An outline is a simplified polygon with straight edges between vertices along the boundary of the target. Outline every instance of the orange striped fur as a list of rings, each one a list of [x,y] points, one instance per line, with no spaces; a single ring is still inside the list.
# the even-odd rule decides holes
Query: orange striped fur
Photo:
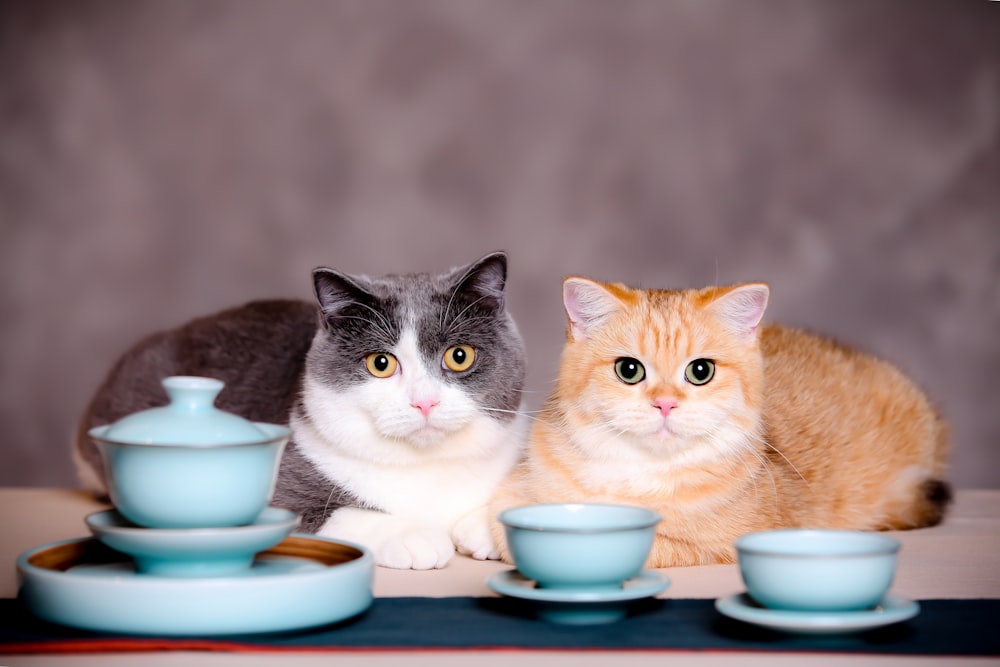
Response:
[[[733,562],[733,539],[751,531],[794,526],[883,530],[923,527],[941,521],[950,494],[943,480],[948,444],[946,427],[923,393],[897,369],[882,361],[816,336],[777,325],[758,326],[770,292],[760,283],[682,291],[636,289],[571,277],[563,287],[569,326],[556,388],[534,425],[524,457],[493,498],[491,516],[515,505],[550,502],[610,502],[643,505],[664,515],[648,566],[657,567]],[[700,387],[685,378],[685,367],[696,358],[715,361],[715,375]],[[637,384],[628,384],[616,375],[615,361],[630,357],[642,363],[646,375]],[[498,522],[491,527],[504,559],[509,559]]]

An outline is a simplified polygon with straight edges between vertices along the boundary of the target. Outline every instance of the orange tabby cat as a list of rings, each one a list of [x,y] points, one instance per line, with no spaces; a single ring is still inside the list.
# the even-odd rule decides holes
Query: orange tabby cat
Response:
[[[518,504],[554,502],[615,502],[650,507],[663,515],[648,565],[658,567],[734,561],[733,539],[748,532],[792,526],[883,530],[924,527],[940,522],[951,493],[942,478],[948,446],[946,427],[921,391],[893,366],[825,339],[778,325],[759,326],[770,291],[760,283],[682,291],[636,289],[571,277],[564,282],[564,303],[570,322],[556,389],[535,424],[523,460],[493,498],[491,515]],[[491,526],[502,556],[509,560],[499,523]]]

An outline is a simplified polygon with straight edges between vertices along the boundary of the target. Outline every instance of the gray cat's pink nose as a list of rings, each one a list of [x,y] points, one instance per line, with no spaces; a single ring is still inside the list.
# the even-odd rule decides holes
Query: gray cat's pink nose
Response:
[[[439,404],[439,400],[435,399],[422,399],[411,402],[411,406],[420,410],[425,418],[429,416],[434,407],[435,407]]]
[[[672,409],[676,408],[678,404],[676,400],[665,398],[659,398],[653,401],[653,406],[657,408],[661,411],[662,416],[668,417]]]

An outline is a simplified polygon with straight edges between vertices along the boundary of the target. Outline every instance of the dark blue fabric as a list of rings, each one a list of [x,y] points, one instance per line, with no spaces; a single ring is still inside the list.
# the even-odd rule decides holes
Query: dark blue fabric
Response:
[[[161,638],[92,633],[49,624],[30,616],[14,599],[0,600],[0,653],[59,651],[72,643],[72,650],[161,650],[192,648],[224,650],[447,648],[587,649],[820,651],[831,652],[945,655],[1000,655],[1000,600],[921,600],[921,613],[909,621],[871,631],[841,636],[802,636],[770,631],[722,617],[714,608],[713,600],[695,599],[646,600],[634,606],[627,618],[604,626],[559,626],[534,617],[524,602],[505,598],[448,598],[378,598],[365,614],[340,624],[293,633],[205,638]]]

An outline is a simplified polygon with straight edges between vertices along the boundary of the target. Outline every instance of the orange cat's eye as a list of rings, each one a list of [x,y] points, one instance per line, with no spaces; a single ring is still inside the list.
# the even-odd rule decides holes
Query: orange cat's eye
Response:
[[[448,348],[445,352],[443,359],[444,367],[454,372],[462,372],[468,370],[473,365],[476,355],[475,348],[468,345],[456,345]]]
[[[642,381],[645,377],[645,369],[642,363],[636,359],[628,357],[623,357],[616,360],[614,368],[618,378],[627,384],[636,384]]]
[[[709,359],[696,359],[688,364],[685,370],[685,377],[688,382],[694,385],[703,385],[708,383],[714,377],[715,369],[715,363]]]
[[[365,364],[366,368],[371,375],[377,378],[387,378],[395,374],[398,367],[398,363],[396,357],[391,354],[378,352],[370,354],[365,358]]]

